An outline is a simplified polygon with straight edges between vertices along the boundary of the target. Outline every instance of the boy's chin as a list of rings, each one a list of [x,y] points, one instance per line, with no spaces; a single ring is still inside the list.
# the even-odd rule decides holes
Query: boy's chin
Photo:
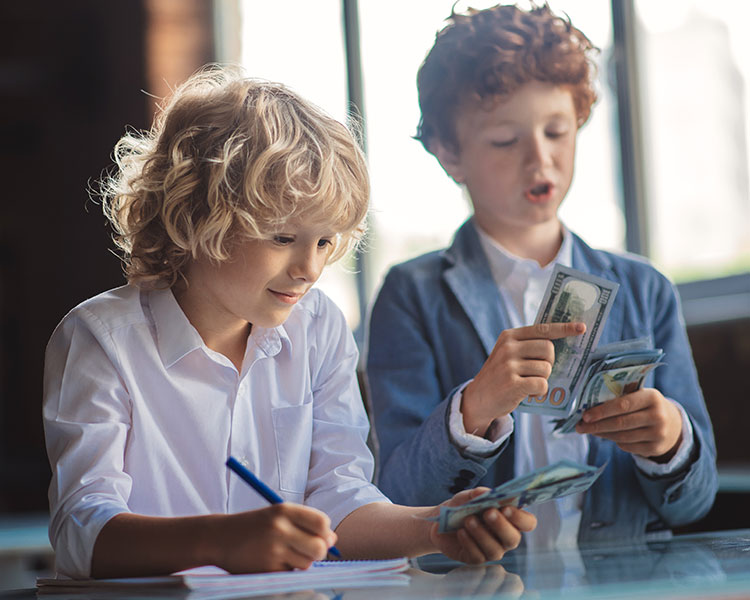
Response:
[[[252,324],[256,326],[267,329],[271,329],[283,325],[287,320],[291,312],[291,308],[282,314],[266,315],[260,318],[257,318]]]

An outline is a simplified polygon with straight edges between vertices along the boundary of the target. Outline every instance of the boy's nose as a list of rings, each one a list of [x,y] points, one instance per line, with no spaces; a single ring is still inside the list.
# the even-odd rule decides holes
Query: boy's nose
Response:
[[[551,146],[546,138],[534,136],[530,139],[527,151],[527,162],[531,167],[546,166],[552,162],[552,150]]]
[[[294,258],[290,266],[290,274],[293,279],[303,280],[307,282],[315,282],[319,277],[326,262],[324,254],[319,251],[316,244],[316,248],[301,250]]]

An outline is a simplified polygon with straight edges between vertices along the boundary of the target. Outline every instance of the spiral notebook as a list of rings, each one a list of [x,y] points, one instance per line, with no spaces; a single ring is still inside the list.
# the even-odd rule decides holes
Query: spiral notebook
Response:
[[[173,592],[189,592],[190,597],[210,598],[215,597],[227,598],[313,589],[327,589],[399,585],[407,585],[410,577],[402,572],[411,566],[407,558],[382,560],[336,561],[317,561],[309,569],[279,572],[233,575],[215,567],[201,567],[166,576],[81,580],[50,578],[38,578],[36,584],[38,594],[61,594],[85,597],[96,591],[97,595],[123,593],[136,595],[153,594],[169,594]]]

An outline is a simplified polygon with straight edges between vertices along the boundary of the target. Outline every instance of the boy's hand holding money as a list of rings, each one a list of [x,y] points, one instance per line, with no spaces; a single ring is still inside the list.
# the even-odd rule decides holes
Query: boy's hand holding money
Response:
[[[644,388],[597,405],[587,410],[583,415],[582,421],[576,427],[576,432],[583,434],[587,433],[613,441],[623,450],[663,464],[672,458],[682,442],[682,417],[677,407],[657,390],[652,388]]]
[[[536,528],[536,517],[527,511],[511,506],[501,508],[489,508],[482,513],[467,517],[458,531],[447,533],[439,533],[439,522],[430,524],[430,538],[435,547],[442,553],[457,560],[471,564],[477,564],[501,559],[505,553],[515,548],[520,544],[522,532],[527,532]],[[487,492],[488,488],[480,487],[460,492],[440,506],[459,506]],[[439,511],[439,505],[435,510]]]
[[[544,323],[502,331],[490,355],[476,376],[463,391],[461,410],[466,431],[482,436],[494,420],[506,416],[517,407],[526,396],[541,396],[547,393],[548,381],[555,358],[554,347],[551,340],[580,335],[586,331],[584,323]]]

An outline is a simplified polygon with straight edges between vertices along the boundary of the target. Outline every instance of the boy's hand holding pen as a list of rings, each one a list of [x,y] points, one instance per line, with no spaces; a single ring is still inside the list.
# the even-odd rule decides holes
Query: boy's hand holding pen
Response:
[[[268,536],[267,558],[275,562],[282,562],[275,569],[308,568],[313,560],[320,560],[331,554],[338,558],[342,557],[334,545],[338,536],[330,529],[330,519],[323,513],[313,508],[291,503],[285,503],[280,496],[255,476],[247,467],[234,457],[230,457],[225,464],[271,504],[269,508],[242,514],[252,514],[263,515],[264,523],[259,524],[261,531],[266,532],[259,537]]]

